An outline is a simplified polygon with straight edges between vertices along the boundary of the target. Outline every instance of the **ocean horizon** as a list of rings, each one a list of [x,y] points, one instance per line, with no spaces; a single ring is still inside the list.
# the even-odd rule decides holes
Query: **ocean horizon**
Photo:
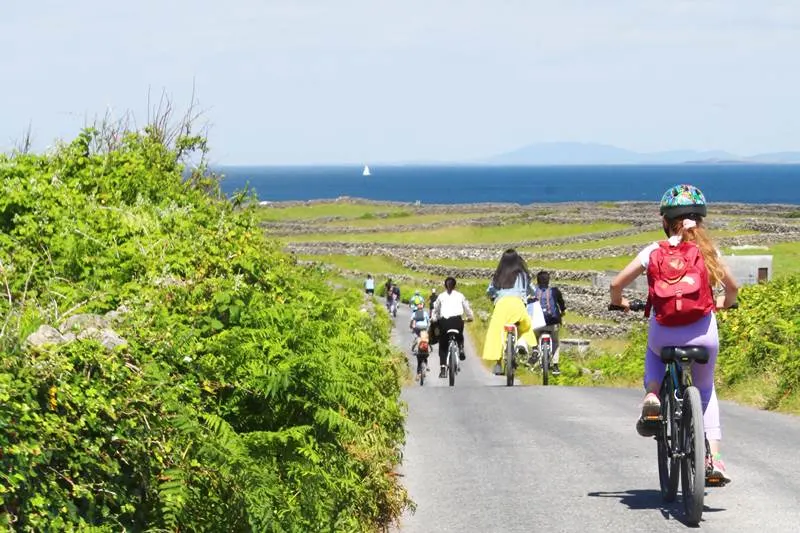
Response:
[[[370,176],[363,176],[361,165],[291,166],[221,166],[213,169],[225,176],[220,185],[225,194],[229,195],[249,185],[256,193],[260,201],[300,201],[353,197],[384,201],[450,204],[493,202],[528,204],[538,203],[621,201],[658,201],[665,190],[676,183],[691,183],[702,190],[710,203],[717,202],[768,204],[800,204],[800,165],[760,164],[679,164],[675,165],[529,166],[415,165],[370,165]]]

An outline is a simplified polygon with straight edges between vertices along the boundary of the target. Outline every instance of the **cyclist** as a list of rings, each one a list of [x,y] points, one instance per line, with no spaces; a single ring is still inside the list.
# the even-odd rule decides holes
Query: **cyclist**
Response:
[[[364,284],[365,288],[365,293],[369,295],[374,295],[375,285],[375,281],[371,274],[367,274],[367,277]]]
[[[389,278],[384,286],[385,289],[386,306],[391,312],[392,306],[396,306],[400,298],[400,291],[398,286]]]
[[[552,365],[551,371],[554,376],[560,375],[559,362],[559,328],[562,322],[562,317],[565,313],[566,309],[563,297],[558,287],[549,287],[550,275],[548,271],[541,271],[537,273],[537,284],[534,290],[536,299],[538,299],[542,307],[547,325],[534,331],[537,338],[544,332],[549,332],[553,343]]]
[[[421,294],[420,290],[418,288],[409,300],[409,306],[412,311],[416,310],[417,306],[424,306],[424,298]]]
[[[684,242],[694,243],[702,257],[711,287],[724,286],[724,295],[715,302],[711,299],[703,317],[687,325],[675,326],[663,326],[651,315],[649,322],[647,347],[644,369],[644,385],[646,392],[642,408],[642,416],[637,422],[637,430],[641,436],[653,436],[653,429],[642,422],[645,416],[658,415],[660,411],[659,388],[665,372],[665,366],[660,359],[661,347],[672,345],[698,345],[706,347],[709,353],[708,364],[696,364],[691,367],[693,384],[699,389],[703,410],[703,422],[712,457],[712,477],[726,481],[730,481],[720,454],[721,433],[718,401],[714,385],[714,371],[719,348],[719,340],[714,308],[728,308],[736,302],[738,290],[737,284],[730,270],[724,263],[705,227],[704,219],[707,214],[707,204],[703,193],[695,186],[682,184],[668,189],[661,199],[660,208],[663,229],[670,247],[677,247]],[[611,283],[610,290],[611,303],[629,309],[629,302],[622,294],[623,289],[646,271],[653,253],[659,248],[660,243],[653,243],[642,250],[633,261],[620,272]]]
[[[470,322],[474,317],[473,312],[465,296],[455,289],[457,281],[452,277],[446,277],[444,284],[446,290],[437,297],[432,315],[431,320],[437,323],[440,332],[439,339],[440,378],[446,378],[446,366],[448,346],[447,339],[447,331],[451,329],[458,329],[459,359],[465,360],[463,328],[464,324],[463,315]]]
[[[519,337],[518,348],[522,351],[527,351],[527,346],[535,344],[535,338],[531,331],[531,322],[527,312],[526,298],[532,294],[530,284],[531,277],[524,259],[513,249],[507,249],[501,257],[494,275],[486,292],[495,304],[486,334],[482,356],[484,360],[495,361],[494,374],[502,374],[502,343],[497,339],[504,339],[504,324],[518,324],[518,331]]]
[[[437,298],[437,293],[435,288],[432,288],[430,297],[429,302],[429,309],[431,314],[432,314],[435,302]]]
[[[413,309],[411,319],[409,325],[410,328],[414,334],[414,339],[412,343],[412,352],[415,352],[420,333],[427,330],[430,324],[430,316],[425,309],[423,304],[418,304]]]

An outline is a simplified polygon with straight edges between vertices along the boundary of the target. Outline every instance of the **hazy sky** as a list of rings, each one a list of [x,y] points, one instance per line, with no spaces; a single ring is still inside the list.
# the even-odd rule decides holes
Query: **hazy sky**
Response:
[[[800,148],[800,2],[796,0],[196,0],[72,0],[3,0],[0,10],[0,148],[9,148],[31,122],[37,148],[45,148],[57,137],[73,137],[88,117],[131,110],[144,121],[148,90],[156,96],[165,89],[180,107],[187,102],[194,83],[210,129],[213,160],[222,163],[298,163],[473,159],[542,141],[602,142],[641,151],[684,148],[723,149],[745,154]]]

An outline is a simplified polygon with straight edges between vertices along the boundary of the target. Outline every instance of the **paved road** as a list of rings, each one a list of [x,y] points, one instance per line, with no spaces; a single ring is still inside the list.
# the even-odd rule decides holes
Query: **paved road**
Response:
[[[432,372],[424,387],[411,383],[402,394],[408,404],[407,439],[402,470],[405,483],[418,507],[415,514],[403,517],[402,532],[646,532],[681,531],[688,528],[681,521],[680,501],[664,506],[659,495],[655,442],[636,435],[634,425],[640,399],[638,390],[559,387],[505,387],[505,378],[492,376],[477,360],[475,349],[467,344],[468,357],[453,389]],[[702,530],[710,532],[800,532],[800,418],[759,411],[722,402],[724,453],[734,482],[725,488],[708,489]],[[407,309],[400,310],[394,342],[406,349],[410,344]]]

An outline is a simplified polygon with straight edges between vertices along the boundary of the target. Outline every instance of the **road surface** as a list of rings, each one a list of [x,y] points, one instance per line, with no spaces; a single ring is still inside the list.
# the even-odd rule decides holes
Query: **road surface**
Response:
[[[690,529],[682,521],[680,498],[673,504],[663,504],[659,492],[655,440],[639,437],[634,428],[641,398],[640,391],[627,389],[525,386],[505,387],[505,378],[492,376],[477,359],[477,351],[467,342],[467,358],[453,388],[437,377],[438,351],[431,356],[432,370],[423,388],[413,381],[402,393],[408,405],[407,437],[401,474],[417,509],[403,517],[400,531],[410,533],[459,532],[667,532]],[[708,532],[800,532],[800,419],[722,402],[723,450],[733,483],[724,488],[707,489],[701,530]],[[411,341],[408,309],[404,305],[396,319],[395,342],[407,352]],[[415,368],[415,361],[409,361],[410,370]]]

